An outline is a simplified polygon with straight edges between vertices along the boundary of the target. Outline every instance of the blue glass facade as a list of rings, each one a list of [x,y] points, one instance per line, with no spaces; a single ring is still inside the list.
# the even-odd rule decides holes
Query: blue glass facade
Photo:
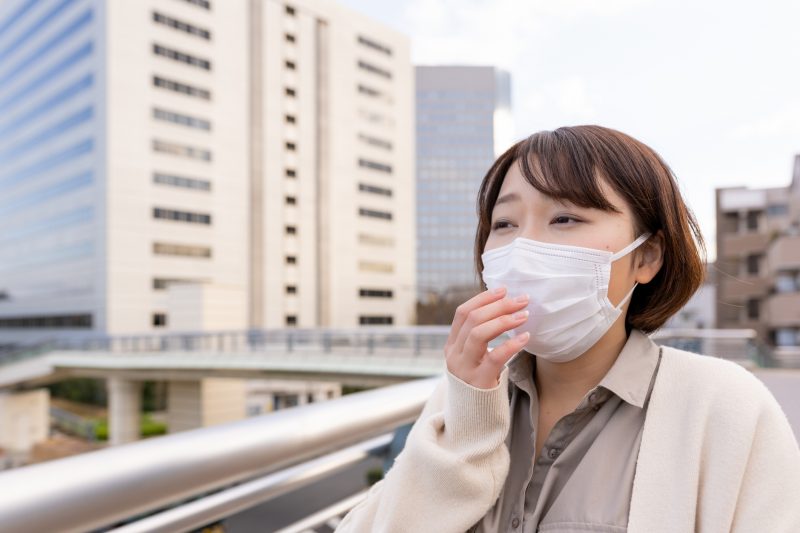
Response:
[[[0,326],[0,344],[4,331],[15,325],[17,317],[92,315],[97,297],[97,198],[98,172],[97,137],[99,129],[97,107],[98,100],[96,47],[97,17],[93,0],[7,0],[0,4],[0,289],[6,296],[0,303],[0,320],[9,327]]]
[[[495,110],[509,100],[508,85],[498,84],[496,77],[506,75],[490,67],[416,67],[417,205],[417,269],[418,297],[423,301],[451,290],[476,286],[476,278],[473,265],[473,244],[477,222],[475,205],[478,188],[482,179],[495,158]]]

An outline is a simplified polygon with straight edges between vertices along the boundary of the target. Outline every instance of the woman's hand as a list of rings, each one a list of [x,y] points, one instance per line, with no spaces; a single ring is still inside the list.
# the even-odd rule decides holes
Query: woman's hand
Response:
[[[487,348],[490,341],[503,333],[524,323],[528,316],[528,311],[523,309],[527,306],[529,299],[528,295],[519,296],[514,299],[505,298],[506,290],[503,286],[491,291],[485,291],[475,296],[457,308],[445,348],[446,363],[449,372],[463,381],[477,388],[488,389],[496,387],[504,364],[527,343],[529,336],[527,332],[518,335],[489,352]]]

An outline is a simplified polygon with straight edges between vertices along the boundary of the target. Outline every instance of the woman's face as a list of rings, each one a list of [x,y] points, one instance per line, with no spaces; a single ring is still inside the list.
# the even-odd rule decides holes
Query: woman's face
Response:
[[[508,244],[518,237],[522,237],[547,243],[571,245],[613,252],[617,252],[635,240],[634,223],[631,212],[625,201],[601,179],[601,188],[606,197],[621,213],[581,207],[553,199],[540,192],[527,182],[520,171],[519,165],[516,161],[506,174],[491,216],[491,229],[483,251],[487,251]],[[633,266],[635,252],[612,263],[610,284],[608,294],[612,303],[616,305],[632,287],[634,282],[646,283],[656,274],[639,276]]]

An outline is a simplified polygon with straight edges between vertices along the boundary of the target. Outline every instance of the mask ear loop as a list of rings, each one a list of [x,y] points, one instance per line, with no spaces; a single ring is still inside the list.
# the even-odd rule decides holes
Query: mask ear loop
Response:
[[[632,251],[637,248],[648,239],[650,238],[651,234],[646,232],[640,236],[626,247],[611,256],[611,262],[615,261],[627,255]]]

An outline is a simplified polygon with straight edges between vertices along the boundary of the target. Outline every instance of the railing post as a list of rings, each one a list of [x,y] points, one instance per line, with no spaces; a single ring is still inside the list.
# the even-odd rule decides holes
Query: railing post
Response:
[[[294,341],[293,332],[289,331],[287,333],[287,351],[291,353],[292,351],[293,353],[293,347]]]
[[[330,353],[332,344],[331,339],[331,334],[329,331],[325,331],[322,336],[322,340],[323,348],[324,353]]]
[[[367,338],[368,354],[371,354],[370,355],[374,353],[375,341],[373,333],[369,333]]]

